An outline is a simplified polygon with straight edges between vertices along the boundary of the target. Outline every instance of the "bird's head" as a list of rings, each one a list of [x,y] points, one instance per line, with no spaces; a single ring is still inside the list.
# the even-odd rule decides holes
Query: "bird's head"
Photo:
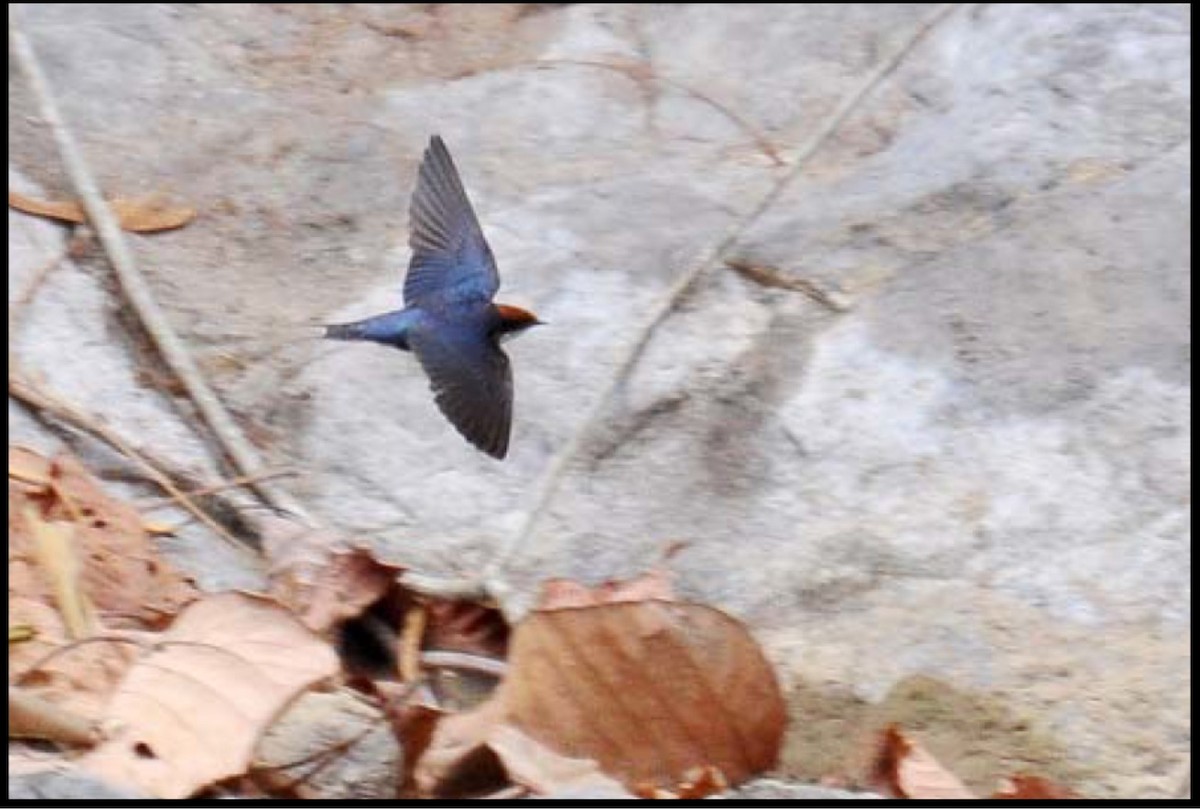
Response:
[[[499,322],[496,332],[502,339],[506,339],[522,332],[531,327],[544,324],[537,316],[530,312],[521,308],[508,305],[500,304],[496,306],[496,311],[499,316]]]

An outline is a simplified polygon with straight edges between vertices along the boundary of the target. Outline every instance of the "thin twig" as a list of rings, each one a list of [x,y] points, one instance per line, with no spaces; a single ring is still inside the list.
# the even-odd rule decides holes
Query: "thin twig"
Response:
[[[761,286],[788,290],[801,293],[832,312],[839,313],[847,312],[850,307],[844,301],[836,299],[832,295],[810,280],[803,278],[793,278],[785,276],[778,268],[737,258],[726,258],[725,263],[728,267],[749,280]]]
[[[10,371],[8,379],[8,391],[10,396],[37,410],[47,413],[108,443],[140,467],[147,476],[182,507],[238,550],[244,553],[248,548],[247,544],[240,540],[198,506],[174,484],[170,477],[148,458],[144,452],[136,449],[113,429],[92,419],[75,406],[56,396],[46,393],[15,372]]]
[[[503,678],[508,670],[506,662],[496,659],[458,651],[427,650],[420,653],[420,662],[423,667],[430,668],[441,668],[475,672],[497,678]]]
[[[531,537],[555,497],[567,470],[607,411],[611,402],[635,367],[657,329],[701,276],[719,264],[730,247],[769,210],[828,140],[931,31],[963,4],[943,4],[925,19],[896,51],[878,65],[863,83],[845,98],[836,110],[802,147],[786,174],[780,178],[752,211],[738,221],[701,261],[682,274],[657,302],[624,351],[607,386],[603,389],[580,425],[551,464],[542,480],[536,500],[520,528],[501,545],[486,566],[483,576],[485,587],[502,604],[509,588],[499,575],[510,557]]]
[[[29,85],[42,117],[51,129],[67,174],[107,255],[122,289],[164,361],[182,384],[218,443],[242,475],[260,475],[263,466],[259,458],[202,374],[186,347],[176,334],[151,292],[135,261],[116,218],[101,194],[93,173],[59,110],[44,72],[28,39],[15,22],[14,7],[9,5],[10,42],[18,64]],[[303,507],[288,494],[260,480],[253,487],[268,503],[307,522],[312,522]]]
[[[192,498],[210,495],[227,490],[251,485],[258,481],[284,477],[296,475],[296,471],[287,469],[264,472],[257,475],[245,475],[193,489],[185,490],[185,494]],[[142,511],[151,511],[175,504],[175,498],[161,498],[139,504],[138,508]]]
[[[72,641],[52,649],[36,660],[13,678],[13,683],[20,684],[33,674],[43,669],[50,663],[57,658],[75,651],[85,646],[97,643],[105,643],[128,644],[143,647],[147,646],[150,642],[125,635],[117,635],[111,633],[102,635],[95,635]]]
[[[428,611],[422,604],[414,604],[405,614],[401,631],[397,643],[397,656],[398,668],[401,681],[408,682],[416,680],[420,675],[420,652],[428,621]]]
[[[19,330],[20,323],[23,319],[26,310],[52,271],[69,255],[71,249],[69,243],[37,269],[27,282],[8,309],[8,332],[10,351],[15,342],[15,338]]]

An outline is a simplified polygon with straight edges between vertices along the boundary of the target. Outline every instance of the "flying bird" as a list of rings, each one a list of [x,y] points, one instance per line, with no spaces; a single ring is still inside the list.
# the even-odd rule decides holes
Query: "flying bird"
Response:
[[[511,365],[499,342],[542,322],[532,313],[518,307],[492,303],[500,283],[496,263],[445,143],[435,134],[424,154],[410,206],[409,239],[411,257],[403,291],[405,308],[352,323],[325,326],[325,338],[370,341],[413,352],[429,379],[439,409],[464,438],[491,457],[503,460],[508,450],[512,418],[513,389]]]

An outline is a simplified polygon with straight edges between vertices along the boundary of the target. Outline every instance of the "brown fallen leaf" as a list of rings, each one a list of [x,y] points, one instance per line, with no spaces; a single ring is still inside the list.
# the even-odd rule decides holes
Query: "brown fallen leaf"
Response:
[[[281,520],[271,524],[264,534],[264,551],[269,563],[270,594],[297,614],[308,628],[319,633],[326,633],[340,623],[359,615],[394,587],[402,568],[378,561],[369,550],[351,547],[346,539],[336,533],[299,526],[289,521]]]
[[[438,708],[418,702],[412,703],[403,700],[393,704],[390,700],[385,708],[395,736],[400,743],[403,754],[403,772],[398,782],[403,793],[411,793],[417,790],[415,769],[432,743],[436,731],[445,713]]]
[[[38,739],[64,743],[71,745],[92,745],[98,738],[95,727],[86,719],[29,691],[10,685],[8,707],[9,721],[9,738]]]
[[[879,736],[876,753],[867,782],[875,789],[892,798],[934,800],[957,799],[977,799],[961,781],[946,769],[925,749],[902,733],[896,725],[889,725]]]
[[[549,795],[569,792],[574,794],[593,793],[600,795],[621,795],[625,793],[621,783],[601,771],[595,760],[571,758],[558,753],[508,724],[497,724],[488,736],[487,745],[498,757],[510,779],[538,794]]]
[[[137,646],[131,643],[92,638],[69,646],[62,615],[49,604],[10,593],[8,605],[10,621],[18,622],[32,630],[33,637],[18,645],[10,645],[8,661],[11,681],[68,711],[94,721],[100,718],[117,684],[137,654]]]
[[[80,565],[81,591],[106,622],[116,619],[149,628],[159,627],[198,593],[189,581],[163,559],[145,530],[141,516],[131,505],[109,496],[77,460],[66,454],[49,461],[23,448],[10,448],[9,467],[21,470],[21,478],[9,477],[9,594],[50,603],[55,597],[54,582],[45,576],[38,563],[33,526],[23,516],[26,507],[34,508],[44,522],[69,524],[74,537],[73,548]],[[45,485],[29,484],[28,478],[46,481]]]
[[[495,608],[461,600],[429,599],[424,606],[427,616],[423,649],[460,652],[502,660],[506,657],[511,631],[501,612]]]
[[[494,754],[487,747],[487,738],[503,720],[503,705],[493,698],[477,708],[454,715],[444,715],[419,706],[415,713],[410,706],[394,716],[404,725],[394,722],[402,740],[413,739],[420,745],[419,754],[411,765],[410,783],[421,796],[429,798],[446,798],[483,793],[503,787],[504,775]]]
[[[340,664],[333,650],[280,605],[268,599],[237,593],[223,593],[202,598],[182,611],[154,649],[137,660],[123,680],[105,712],[106,728],[111,729],[108,740],[80,760],[81,766],[103,778],[137,788],[156,797],[179,800],[216,781],[244,773],[251,761],[256,743],[268,725],[299,692],[337,673]]]
[[[14,445],[9,448],[8,477],[28,485],[34,489],[43,489],[49,486],[50,461],[30,448],[18,445]]]
[[[158,195],[149,195],[135,199],[115,199],[107,201],[123,230],[134,232],[155,232],[176,229],[190,223],[196,216],[195,209],[170,205]],[[25,213],[78,224],[86,221],[87,217],[81,204],[75,201],[41,201],[10,190],[8,196],[9,206]]]
[[[1070,789],[1043,778],[1026,774],[1016,774],[1003,781],[1004,782],[990,798],[1005,800],[1074,800],[1082,798],[1079,794]]]
[[[670,573],[664,568],[658,568],[626,581],[606,581],[597,586],[590,587],[576,581],[565,579],[551,579],[544,582],[538,605],[540,609],[551,610],[621,602],[638,602],[656,599],[674,600]]]
[[[715,768],[734,786],[776,764],[786,719],[783,699],[769,663],[743,625],[725,614],[707,606],[654,600],[535,612],[513,632],[508,675],[497,691],[507,722],[565,756],[597,760],[603,771],[631,787],[648,786],[671,790],[684,783],[695,768]]]

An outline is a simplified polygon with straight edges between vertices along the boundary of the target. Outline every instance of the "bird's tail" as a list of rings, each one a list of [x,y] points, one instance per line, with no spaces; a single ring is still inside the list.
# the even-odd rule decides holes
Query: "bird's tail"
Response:
[[[327,324],[323,326],[325,338],[339,340],[361,340],[368,339],[362,322],[338,324]]]
[[[407,349],[407,332],[417,316],[413,310],[405,310],[386,313],[360,321],[342,324],[325,325],[324,337],[329,339],[357,341],[361,340],[370,341]]]

